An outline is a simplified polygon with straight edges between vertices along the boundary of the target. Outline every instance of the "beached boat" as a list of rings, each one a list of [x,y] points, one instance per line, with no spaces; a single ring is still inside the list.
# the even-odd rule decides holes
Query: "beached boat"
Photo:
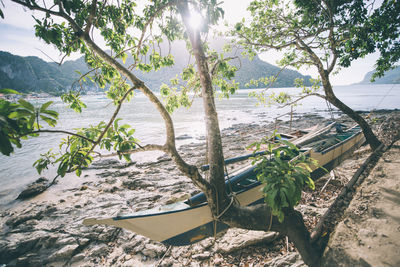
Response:
[[[134,232],[165,244],[177,246],[188,245],[214,235],[223,230],[229,228],[229,226],[220,222],[214,221],[210,210],[207,204],[204,194],[200,193],[183,202],[177,203],[135,213],[135,214],[104,219],[89,218],[83,221],[84,225],[94,225],[98,224],[115,226],[123,228]],[[302,152],[317,160],[319,165],[323,167],[327,170],[331,170],[365,141],[364,136],[358,126],[356,126],[344,131],[337,132],[333,126],[338,125],[333,123],[319,130],[308,133],[303,132],[301,137],[296,137],[288,136],[289,139],[300,148]],[[227,186],[227,190],[233,190],[237,199],[241,206],[252,205],[263,202],[262,189],[264,185],[257,180],[255,166],[249,166],[230,175],[226,182]],[[326,172],[321,168],[315,167],[311,175],[314,180],[321,176]],[[248,155],[226,160],[226,164],[232,163],[249,158],[255,154]],[[207,169],[207,166],[203,166],[202,169]]]

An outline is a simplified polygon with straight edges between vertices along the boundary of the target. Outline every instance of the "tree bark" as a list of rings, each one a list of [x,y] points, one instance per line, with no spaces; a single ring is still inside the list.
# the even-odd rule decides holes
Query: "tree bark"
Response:
[[[334,93],[330,81],[329,76],[333,69],[335,65],[337,57],[337,53],[335,49],[335,45],[331,48],[334,58],[329,67],[325,71],[323,64],[321,60],[313,50],[304,41],[297,37],[296,47],[300,50],[305,51],[310,57],[313,63],[317,68],[321,78],[326,98],[329,102],[346,114],[358,124],[361,128],[367,141],[370,145],[373,150],[375,150],[380,146],[381,142],[375,135],[372,130],[368,123],[358,114],[352,109],[338,99]]]
[[[236,205],[234,205],[227,210],[220,219],[225,223],[233,227],[235,227],[252,230],[269,231],[275,231],[288,236],[289,240],[292,241],[299,252],[304,262],[309,266],[318,266],[318,262],[320,258],[321,252],[311,242],[310,234],[306,227],[301,213],[292,209],[288,209],[284,210],[285,215],[284,220],[281,224],[276,216],[272,216],[271,209],[265,204],[259,204],[257,205],[244,207]]]
[[[210,182],[213,192],[205,192],[209,204],[212,212],[219,220],[233,227],[237,227],[251,230],[276,231],[286,235],[294,242],[296,247],[299,251],[305,263],[310,266],[317,266],[320,254],[313,246],[310,241],[310,234],[306,228],[301,213],[293,210],[285,210],[285,219],[281,224],[276,217],[272,215],[270,209],[267,205],[263,204],[250,207],[243,207],[236,205],[231,205],[222,215],[221,213],[231,201],[227,194],[225,189],[224,172],[224,160],[217,112],[215,107],[214,98],[214,93],[205,53],[201,41],[199,32],[190,28],[189,23],[190,12],[187,1],[178,1],[177,6],[185,25],[193,50],[201,82],[203,103],[205,115],[208,155],[210,170]]]
[[[361,128],[367,141],[371,146],[372,150],[376,150],[380,146],[381,142],[375,135],[372,130],[369,124],[365,120],[365,119],[337,98],[333,91],[328,75],[326,75],[324,70],[323,72],[319,71],[321,76],[322,82],[326,97],[326,99],[336,107],[346,114],[358,124]]]
[[[213,214],[218,215],[230,201],[225,191],[224,168],[224,158],[217,111],[215,106],[214,97],[214,92],[205,53],[203,47],[200,34],[198,30],[191,28],[189,20],[191,15],[187,1],[178,1],[177,6],[183,21],[185,25],[187,34],[188,34],[193,51],[200,79],[202,89],[203,109],[204,107],[206,129],[207,155],[209,162],[209,181],[212,186],[212,192],[205,192],[211,209],[212,209]]]

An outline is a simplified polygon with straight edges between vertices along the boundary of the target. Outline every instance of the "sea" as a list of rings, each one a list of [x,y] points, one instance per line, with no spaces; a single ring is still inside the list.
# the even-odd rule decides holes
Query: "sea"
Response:
[[[37,137],[24,141],[21,149],[16,148],[14,153],[10,156],[0,155],[0,209],[13,201],[26,186],[41,177],[45,177],[50,180],[56,175],[55,167],[38,174],[32,165],[42,154],[50,150],[57,153],[59,141],[67,136],[60,134],[53,134],[45,133]],[[221,130],[241,123],[260,123],[273,122],[277,118],[284,120],[289,119],[290,107],[282,108],[275,106],[268,106],[261,104],[254,98],[248,96],[251,91],[261,92],[262,89],[252,90],[241,89],[227,99],[216,99],[216,103]],[[344,86],[335,86],[334,90],[339,99],[355,110],[362,111],[370,111],[382,109],[400,109],[400,84],[383,84],[377,85],[369,84]],[[118,118],[122,118],[120,125],[127,123],[135,129],[135,137],[143,144],[152,143],[163,144],[165,140],[165,128],[161,117],[153,106],[144,95],[137,93],[131,101],[123,105]],[[58,98],[46,98],[30,100],[37,106],[48,101],[54,101],[51,108],[59,112],[59,122],[55,128],[72,131],[77,128],[86,127],[90,125],[96,125],[100,122],[109,120],[115,108],[110,100],[102,95],[88,95],[83,97],[83,101],[87,104],[87,108],[81,113],[77,113],[71,110]],[[201,142],[205,135],[205,125],[201,99],[194,99],[191,109],[181,108],[175,111],[172,116],[176,133],[178,145],[190,142]],[[300,102],[294,109],[295,116],[300,116],[311,113],[318,114],[325,117],[338,116],[337,109],[329,107],[323,99],[316,97],[308,97]],[[293,88],[275,88],[267,91],[277,92],[284,91],[295,95],[299,93],[299,89]],[[132,159],[137,160],[144,156],[140,153],[133,155]]]

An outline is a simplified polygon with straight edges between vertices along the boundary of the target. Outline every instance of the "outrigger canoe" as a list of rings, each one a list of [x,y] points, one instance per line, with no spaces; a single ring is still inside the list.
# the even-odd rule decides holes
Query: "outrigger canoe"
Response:
[[[200,193],[185,201],[139,212],[133,214],[103,219],[91,218],[83,220],[83,224],[88,226],[100,224],[120,227],[168,245],[178,246],[189,245],[229,228],[229,226],[219,221],[214,221],[210,210],[207,204],[204,194]],[[300,137],[287,136],[291,142],[298,146],[302,152],[317,160],[320,167],[314,167],[311,175],[314,180],[322,176],[327,170],[331,170],[335,167],[346,157],[366,141],[358,125],[343,131],[335,131],[337,124],[333,123],[317,131],[308,133],[302,132]],[[256,166],[250,166],[233,174],[226,180],[227,190],[232,190],[235,194],[236,198],[242,206],[251,205],[262,203],[264,198],[262,192],[263,185],[257,179]],[[226,160],[226,164],[249,158],[255,154],[253,154]],[[207,169],[206,165],[201,169]]]

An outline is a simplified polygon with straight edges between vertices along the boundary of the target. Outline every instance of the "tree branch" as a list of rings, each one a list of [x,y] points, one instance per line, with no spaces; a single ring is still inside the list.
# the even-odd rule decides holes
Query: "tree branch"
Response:
[[[164,121],[166,129],[166,142],[164,146],[166,152],[168,152],[175,162],[180,170],[193,180],[192,181],[203,191],[211,191],[211,186],[200,174],[196,166],[187,164],[176,150],[175,133],[172,120],[170,115],[164,106],[154,93],[138,78],[119,62],[100,48],[91,38],[89,34],[84,31],[69,15],[64,12],[61,2],[58,2],[60,11],[57,12],[43,8],[42,7],[18,0],[11,0],[16,3],[26,7],[32,10],[38,10],[55,16],[64,18],[70,25],[75,32],[78,38],[84,41],[87,46],[108,64],[120,72],[124,76],[128,78],[133,83],[133,88],[138,89],[154,104]],[[100,140],[99,138],[92,147],[91,152]],[[171,1],[170,4],[175,4],[175,1]]]
[[[294,104],[310,96],[316,96],[326,100],[327,99],[326,96],[316,93],[309,93],[309,94],[301,96],[297,99],[291,102],[285,104],[281,106],[278,107],[281,108],[282,108],[293,105]]]
[[[136,149],[125,151],[117,151],[117,152],[104,155],[103,155],[99,152],[95,152],[99,155],[97,156],[93,157],[95,158],[100,158],[113,157],[123,155],[127,155],[141,152],[154,151],[160,151],[167,152],[167,150],[165,147],[165,146],[153,144],[147,144],[149,145],[142,146]]]
[[[33,131],[25,133],[19,136],[20,137],[26,136],[31,134],[48,133],[61,133],[70,135],[75,136],[79,138],[83,139],[92,143],[95,143],[95,141],[91,139],[86,137],[72,132],[61,130],[44,130],[40,129],[40,130]]]
[[[89,34],[91,26],[93,25],[93,21],[95,17],[96,13],[97,0],[93,0],[91,7],[89,16],[87,20],[87,24],[85,28],[85,33]]]
[[[100,142],[104,136],[105,134],[111,126],[119,112],[121,108],[123,103],[126,98],[134,89],[134,87],[132,87],[126,92],[119,102],[119,103],[116,109],[113,114],[108,123],[100,135],[97,139],[93,144],[91,148],[87,153],[88,156]]]

